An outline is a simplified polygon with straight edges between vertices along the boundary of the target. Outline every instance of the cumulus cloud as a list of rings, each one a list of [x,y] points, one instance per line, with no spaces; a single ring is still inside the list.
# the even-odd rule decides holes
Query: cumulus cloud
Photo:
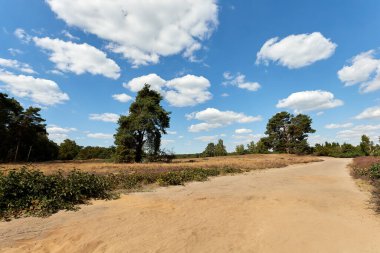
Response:
[[[120,67],[111,59],[107,58],[106,54],[98,49],[86,43],[80,44],[75,43],[58,39],[52,39],[47,37],[43,38],[34,37],[33,40],[38,47],[48,51],[49,55],[49,60],[55,64],[56,69],[65,72],[72,72],[78,75],[86,73],[86,72],[95,75],[102,75],[109,78],[116,79],[120,77]]]
[[[69,138],[69,133],[72,132],[77,131],[77,129],[75,128],[66,128],[55,125],[48,125],[46,129],[49,135],[49,138],[58,143],[64,142],[62,141],[68,138]]]
[[[209,80],[202,76],[187,75],[169,80],[165,80],[156,74],[152,73],[147,75],[134,78],[127,83],[124,83],[123,86],[134,92],[137,92],[142,89],[145,84],[149,84],[153,90],[155,90],[162,94],[164,98],[168,101],[170,105],[177,107],[193,106],[204,102],[211,99],[212,97],[211,93],[207,90],[210,86]]]
[[[20,40],[25,43],[29,43],[32,39],[32,38],[28,33],[27,34],[25,30],[21,28],[17,28],[14,32],[14,35]]]
[[[209,131],[209,130],[222,127],[224,125],[217,123],[208,123],[202,122],[204,123],[195,124],[190,126],[188,129],[189,132],[196,132]]]
[[[103,113],[101,114],[90,114],[89,117],[90,120],[101,121],[106,122],[110,122],[117,123],[120,117],[120,115],[113,113]]]
[[[332,124],[325,125],[325,128],[330,129],[348,128],[353,126],[353,124],[352,123],[336,124],[332,123]]]
[[[120,93],[122,94],[116,94],[112,95],[112,98],[120,102],[125,103],[130,102],[128,101],[132,100],[132,97],[124,93]]]
[[[236,129],[235,132],[237,134],[247,134],[252,133],[252,130],[251,129],[241,128],[240,129]]]
[[[355,143],[359,142],[361,137],[363,134],[368,136],[373,140],[377,140],[379,135],[380,135],[380,125],[358,125],[348,129],[339,131],[336,136],[340,139],[344,141],[346,141],[350,143],[355,142]]]
[[[338,71],[338,76],[341,81],[347,86],[355,85],[356,84],[360,84],[360,91],[363,93],[373,92],[374,91],[380,89],[380,59],[377,59],[374,57],[375,51],[371,50],[366,52],[361,53],[351,59],[350,64],[352,65],[345,66]]]
[[[113,139],[113,134],[99,133],[89,133],[88,132],[87,137],[97,139]]]
[[[343,101],[335,98],[333,94],[330,92],[319,90],[313,91],[305,91],[293,93],[286,98],[279,101],[276,106],[278,108],[288,108],[292,109],[297,113],[307,112],[308,111],[321,110],[333,108],[343,105]]]
[[[45,79],[37,78],[32,76],[18,75],[8,72],[0,71],[0,81],[6,85],[0,87],[15,96],[29,99],[36,103],[47,106],[63,103],[68,100],[69,100],[69,96],[61,91],[57,83],[53,81]]]
[[[253,141],[256,142],[258,142],[262,137],[266,137],[265,136],[264,134],[247,134],[241,135],[243,134],[239,134],[237,135],[233,135],[232,138],[235,139],[234,144],[247,144]]]
[[[16,60],[0,58],[0,67],[12,69],[22,72],[30,74],[32,74],[36,73],[29,64],[23,63]]]
[[[210,86],[209,80],[202,76],[186,75],[185,76],[169,80],[166,84],[166,86],[168,89],[165,93],[165,97],[168,102],[172,105],[178,107],[191,106],[199,104],[211,99],[212,97],[211,93],[207,90]]]
[[[193,139],[198,140],[204,142],[210,142],[215,141],[217,140],[219,136],[217,135],[214,135],[210,136],[200,136]]]
[[[250,122],[259,121],[262,119],[261,116],[248,116],[243,113],[239,113],[231,111],[221,111],[217,109],[213,108],[208,108],[204,110],[199,112],[194,112],[185,116],[189,120],[196,119],[204,122],[198,124],[192,125],[187,129],[191,132],[195,132],[206,131],[215,128],[217,128],[234,123],[246,123]]]
[[[109,41],[108,48],[114,52],[123,54],[123,56],[131,61],[134,66],[145,65],[158,62],[160,57],[182,53],[191,60],[194,52],[201,48],[201,42],[210,36],[218,23],[217,17],[218,8],[215,0],[191,0],[179,1],[175,0],[159,1],[153,1],[143,0],[139,1],[129,0],[101,1],[83,0],[79,1],[63,0],[45,0],[60,19],[64,20],[68,25],[77,27],[87,32],[94,34],[103,39]]]
[[[281,65],[292,69],[304,67],[312,64],[317,61],[329,58],[335,51],[337,45],[326,38],[319,32],[315,32],[310,34],[306,34],[290,35],[279,41],[279,37],[272,38],[265,42],[261,49],[257,54],[257,59],[256,63],[258,64],[262,63],[267,64],[271,61],[276,62]]]
[[[225,79],[223,83],[225,85],[232,85],[242,89],[245,89],[251,91],[256,91],[261,87],[259,83],[257,82],[249,82],[245,80],[245,75],[238,73],[235,75],[233,75],[229,72],[224,72],[223,75],[224,79]]]
[[[365,109],[365,110],[355,117],[355,118],[360,120],[365,119],[380,119],[380,106],[376,106],[374,107],[370,107]]]

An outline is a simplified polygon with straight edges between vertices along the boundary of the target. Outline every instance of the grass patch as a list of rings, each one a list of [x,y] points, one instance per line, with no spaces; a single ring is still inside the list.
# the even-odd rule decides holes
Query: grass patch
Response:
[[[351,165],[351,173],[354,178],[360,179],[364,180],[368,182],[373,186],[372,195],[373,202],[376,204],[376,211],[380,213],[380,157],[359,157],[354,159]]]
[[[230,168],[194,169],[188,169],[162,172],[158,171],[137,173],[131,174],[126,173],[112,174],[96,174],[74,170],[65,174],[61,171],[46,175],[42,172],[37,170],[24,167],[18,170],[14,170],[0,174],[0,220],[7,220],[24,216],[47,216],[62,210],[76,210],[79,204],[86,204],[92,199],[111,199],[119,197],[116,193],[117,190],[136,190],[140,189],[145,185],[157,183],[161,186],[182,185],[187,182],[194,181],[205,181],[211,176],[217,176],[221,174],[241,173],[243,170]]]

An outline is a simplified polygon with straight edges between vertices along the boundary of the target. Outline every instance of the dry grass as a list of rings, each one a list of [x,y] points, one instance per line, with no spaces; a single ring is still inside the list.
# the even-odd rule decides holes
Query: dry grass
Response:
[[[192,168],[230,168],[246,170],[251,170],[269,168],[275,168],[284,167],[293,164],[321,161],[319,158],[311,156],[303,156],[280,154],[256,154],[254,155],[231,156],[223,157],[200,158],[190,159],[176,159],[171,163],[154,163],[132,164],[124,164],[110,163],[98,161],[84,161],[56,162],[25,164],[4,164],[0,165],[0,171],[7,171],[20,168],[20,167],[25,166],[38,169],[48,174],[59,170],[68,171],[75,169],[98,174],[117,173],[126,171],[143,173],[145,172],[161,172],[182,170]]]

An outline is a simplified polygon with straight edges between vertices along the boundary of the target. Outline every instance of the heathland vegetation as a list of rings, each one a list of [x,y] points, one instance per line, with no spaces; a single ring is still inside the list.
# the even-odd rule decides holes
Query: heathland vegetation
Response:
[[[317,161],[316,157],[296,155],[318,155],[340,157],[375,156],[380,154],[380,146],[373,143],[367,136],[363,135],[359,145],[333,143],[317,144],[313,148],[307,143],[308,135],[315,132],[312,126],[312,120],[308,115],[302,114],[294,115],[287,112],[276,113],[267,123],[265,136],[256,143],[252,141],[246,146],[242,144],[236,147],[236,152],[228,153],[222,139],[215,144],[210,142],[201,154],[178,155],[176,160],[175,155],[161,149],[161,139],[170,125],[170,113],[161,106],[162,96],[146,84],[138,93],[135,100],[130,106],[128,115],[119,117],[117,132],[115,134],[115,147],[81,147],[73,140],[66,139],[59,145],[50,140],[46,128],[45,120],[41,117],[39,108],[31,107],[24,109],[19,102],[0,92],[0,160],[4,165],[0,166],[0,219],[6,219],[27,215],[48,215],[62,209],[75,209],[77,204],[87,203],[91,199],[108,199],[116,197],[120,191],[136,190],[148,184],[167,185],[178,185],[190,181],[204,181],[210,176],[216,176],[220,174],[238,173],[255,169],[280,167],[295,163]],[[370,179],[373,185],[379,187],[379,164],[375,164],[365,169],[355,170],[354,174]],[[34,162],[33,166],[19,168],[22,162]],[[58,160],[66,162],[42,163],[35,162]],[[251,154],[271,154],[269,160],[267,155],[248,155]],[[90,162],[83,162],[83,160],[93,160]]]

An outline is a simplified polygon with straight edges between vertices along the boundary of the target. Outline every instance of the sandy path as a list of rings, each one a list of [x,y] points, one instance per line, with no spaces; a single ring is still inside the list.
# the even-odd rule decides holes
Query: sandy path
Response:
[[[290,166],[286,168],[256,171],[242,175],[219,177],[203,183],[192,183],[184,187],[160,188],[153,192],[132,194],[115,201],[96,201],[93,205],[83,207],[79,212],[61,212],[46,219],[28,218],[0,224],[0,247],[2,252],[303,252],[380,252],[380,216],[375,216],[368,203],[369,193],[361,192],[349,175],[346,166],[350,159],[327,159],[323,162]]]

